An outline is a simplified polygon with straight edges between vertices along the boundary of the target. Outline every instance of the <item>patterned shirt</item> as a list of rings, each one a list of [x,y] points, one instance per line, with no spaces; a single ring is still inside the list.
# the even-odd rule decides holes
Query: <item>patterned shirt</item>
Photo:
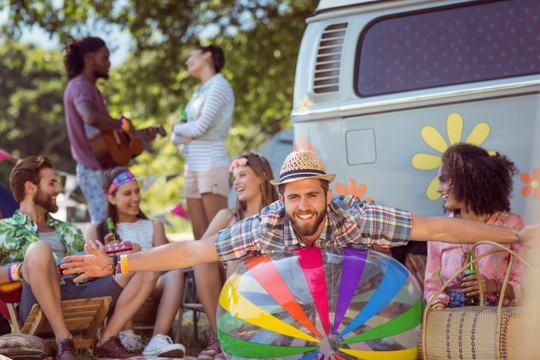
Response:
[[[354,196],[334,196],[328,206],[325,225],[321,234],[313,245],[317,247],[331,246],[365,248],[378,244],[384,247],[390,247],[404,245],[410,240],[412,225],[412,216],[409,212],[367,203]],[[224,261],[262,254],[294,249],[308,246],[299,239],[286,215],[284,205],[279,200],[264,208],[260,213],[237,223],[219,232],[215,244],[220,259]]]
[[[36,223],[27,215],[17,210],[12,217],[0,220],[0,265],[3,265],[14,262],[22,262],[27,249],[29,245],[39,240],[38,227]],[[76,226],[68,222],[64,222],[53,218],[50,214],[47,214],[47,225],[54,228],[59,238],[66,248],[66,255],[71,255],[84,250],[84,239],[81,230]]]
[[[424,289],[424,297],[427,302],[437,293],[444,283],[466,264],[466,254],[474,248],[472,244],[456,244],[441,242],[428,242],[428,253]],[[498,252],[479,260],[478,265],[479,273],[502,284],[509,261],[510,255],[505,252]],[[518,303],[523,294],[526,279],[524,266],[519,260],[515,259],[512,267],[508,284],[512,285],[515,293],[515,300],[511,303],[505,298],[504,305],[514,305]],[[511,228],[520,229],[525,226],[524,220],[518,215],[503,212],[499,212],[492,215],[487,223]],[[462,292],[461,285],[463,274],[452,281],[444,292],[435,301],[448,305],[450,292]],[[503,245],[512,250],[522,257],[526,259],[526,248],[516,244]],[[477,248],[477,254],[480,255],[496,248],[494,246],[481,244]],[[493,302],[497,301],[496,294],[487,294],[485,297]]]

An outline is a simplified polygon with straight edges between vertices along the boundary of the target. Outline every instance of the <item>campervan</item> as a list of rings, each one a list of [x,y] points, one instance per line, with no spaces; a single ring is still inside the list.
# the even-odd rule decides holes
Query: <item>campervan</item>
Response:
[[[479,1],[463,0],[404,0],[382,1],[322,0],[312,17],[308,19],[297,62],[292,116],[295,150],[314,150],[324,159],[328,171],[338,175],[330,187],[334,194],[353,194],[382,205],[406,209],[421,215],[431,216],[443,214],[442,202],[436,190],[438,169],[442,154],[450,144],[468,142],[506,155],[516,163],[519,173],[514,183],[512,211],[525,215],[527,223],[539,222],[526,214],[524,210],[540,201],[540,160],[533,150],[540,128],[540,0]]]

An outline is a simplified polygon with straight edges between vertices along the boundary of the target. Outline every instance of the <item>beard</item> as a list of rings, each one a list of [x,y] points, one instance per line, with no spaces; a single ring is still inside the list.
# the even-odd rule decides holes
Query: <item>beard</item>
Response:
[[[298,210],[294,212],[288,217],[292,224],[294,229],[299,235],[304,236],[309,236],[315,234],[321,224],[325,218],[327,212],[326,205],[323,210],[319,213],[315,211],[304,211]],[[304,223],[300,223],[297,219],[296,221],[296,216],[301,215],[310,215],[315,214],[315,222],[310,224]]]
[[[109,74],[107,73],[103,73],[99,71],[95,70],[94,71],[94,76],[97,78],[109,79]]]
[[[39,186],[37,191],[33,198],[34,204],[43,208],[48,212],[50,213],[54,213],[59,210],[55,200],[53,200],[53,195],[44,193]]]

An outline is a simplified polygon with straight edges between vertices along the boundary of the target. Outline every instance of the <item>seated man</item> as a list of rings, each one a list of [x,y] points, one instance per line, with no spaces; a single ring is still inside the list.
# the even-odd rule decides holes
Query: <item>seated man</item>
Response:
[[[124,283],[117,282],[112,276],[101,278],[78,286],[69,278],[62,278],[56,263],[66,256],[84,250],[84,240],[81,230],[73,224],[54,219],[50,214],[57,211],[56,196],[62,191],[57,183],[56,176],[51,160],[43,156],[30,156],[18,162],[14,167],[10,176],[10,186],[20,207],[11,218],[0,219],[0,284],[22,279],[23,283],[19,313],[20,321],[25,322],[33,305],[39,303],[55,334],[58,347],[56,359],[76,359],[73,339],[65,324],[61,308],[61,300],[105,296],[112,296],[111,309],[115,308],[94,350],[94,354],[99,357],[116,358],[126,358],[137,356],[127,352],[116,336],[126,321],[132,317],[152,291],[159,273],[146,272],[138,274]]]

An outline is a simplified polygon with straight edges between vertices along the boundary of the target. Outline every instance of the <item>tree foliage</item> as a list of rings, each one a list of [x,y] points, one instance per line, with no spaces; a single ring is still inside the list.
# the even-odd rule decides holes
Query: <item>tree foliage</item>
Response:
[[[34,25],[41,28],[64,45],[76,37],[110,33],[113,28],[129,33],[133,41],[132,50],[126,62],[111,71],[110,80],[97,82],[109,102],[109,109],[112,115],[128,114],[137,127],[161,123],[168,130],[178,119],[178,105],[186,104],[198,83],[187,72],[184,62],[191,50],[199,44],[206,45],[212,43],[222,46],[226,55],[226,63],[223,72],[233,87],[236,100],[233,124],[227,143],[231,157],[245,150],[259,147],[281,128],[291,126],[290,116],[297,54],[305,26],[305,19],[312,15],[318,1],[228,0],[182,1],[160,0],[98,0],[90,2],[80,0],[60,1],[0,0],[0,5],[8,16],[2,27],[4,42],[1,48],[0,72],[1,116],[8,121],[0,121],[0,133],[8,135],[0,141],[0,147],[22,156],[39,153],[50,154],[61,169],[74,170],[74,163],[70,156],[64,121],[62,98],[66,82],[60,50],[47,52],[33,46],[17,44],[23,30]],[[158,139],[147,147],[148,152],[137,158],[135,168],[140,177],[183,170],[183,160],[167,139]],[[170,198],[179,198],[180,183],[176,183],[173,190],[162,191]],[[159,194],[158,200],[163,205],[164,197]]]

